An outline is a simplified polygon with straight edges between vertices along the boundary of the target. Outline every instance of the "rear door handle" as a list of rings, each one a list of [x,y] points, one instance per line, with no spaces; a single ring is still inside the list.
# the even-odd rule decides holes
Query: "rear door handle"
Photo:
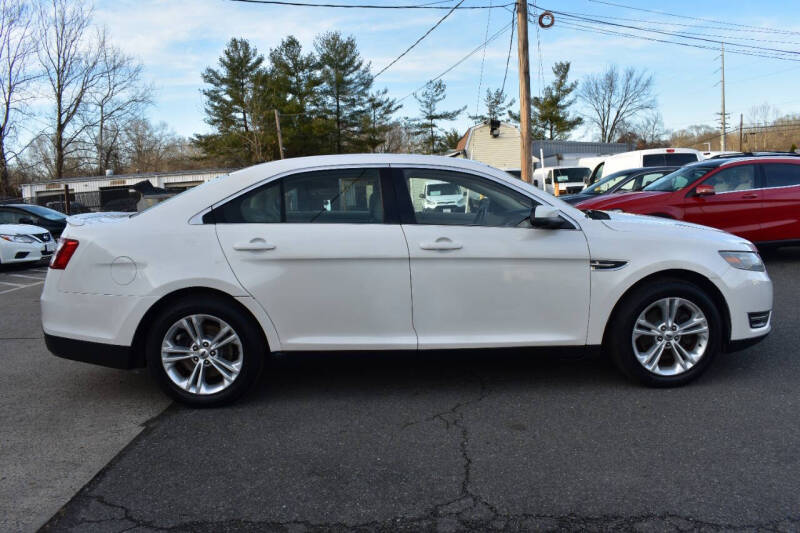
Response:
[[[456,250],[462,248],[462,244],[457,242],[452,241],[446,238],[440,238],[433,242],[420,243],[420,248],[424,250]]]
[[[253,252],[264,251],[272,250],[276,248],[276,245],[267,242],[260,238],[256,238],[246,243],[240,243],[234,244],[233,249],[239,251],[249,251]]]

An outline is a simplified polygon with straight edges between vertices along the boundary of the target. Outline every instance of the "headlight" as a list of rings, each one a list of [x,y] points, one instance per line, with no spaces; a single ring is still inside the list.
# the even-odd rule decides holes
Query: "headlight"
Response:
[[[12,242],[28,243],[32,243],[36,242],[34,239],[26,235],[16,235],[0,234],[0,238],[7,241]]]
[[[732,267],[743,270],[763,272],[765,271],[765,267],[758,253],[749,251],[719,251],[720,254]]]

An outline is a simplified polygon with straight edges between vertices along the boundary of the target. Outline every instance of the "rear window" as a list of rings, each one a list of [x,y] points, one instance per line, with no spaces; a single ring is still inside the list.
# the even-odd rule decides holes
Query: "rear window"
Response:
[[[766,181],[765,187],[783,187],[800,185],[800,165],[788,164],[763,164]]]
[[[668,166],[681,166],[698,161],[697,155],[693,153],[664,153],[660,154],[647,154],[643,156],[643,167]]]
[[[553,169],[553,175],[558,183],[569,182],[582,182],[591,172],[589,168],[581,167],[579,168],[559,168]]]

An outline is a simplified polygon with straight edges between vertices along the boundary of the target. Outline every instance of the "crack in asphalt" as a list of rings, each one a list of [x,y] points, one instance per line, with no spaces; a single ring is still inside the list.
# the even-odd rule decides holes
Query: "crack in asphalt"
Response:
[[[401,430],[423,422],[440,421],[446,431],[457,430],[459,435],[458,450],[462,460],[463,474],[460,493],[456,498],[434,505],[421,515],[409,517],[397,516],[388,519],[352,524],[341,522],[314,523],[306,520],[277,521],[271,520],[191,520],[171,526],[161,526],[154,522],[136,516],[137,512],[121,504],[108,501],[101,495],[90,492],[102,475],[91,482],[45,525],[41,531],[84,530],[92,531],[95,525],[99,531],[122,533],[130,531],[197,532],[203,533],[261,531],[270,531],[290,533],[347,532],[389,532],[466,531],[495,532],[529,530],[636,531],[647,529],[682,531],[706,530],[711,531],[754,530],[776,532],[800,530],[800,515],[763,523],[747,524],[734,524],[699,520],[693,517],[672,514],[612,515],[581,516],[574,513],[562,516],[531,513],[506,514],[476,493],[471,487],[473,461],[469,449],[470,430],[464,419],[464,408],[481,402],[491,394],[484,378],[477,373],[472,372],[480,386],[479,392],[474,398],[458,402],[450,408],[418,421],[406,422]],[[118,513],[106,518],[94,518],[82,517],[93,503]],[[138,439],[151,432],[172,408],[167,408],[164,412],[147,422]],[[100,473],[107,472],[123,452]]]

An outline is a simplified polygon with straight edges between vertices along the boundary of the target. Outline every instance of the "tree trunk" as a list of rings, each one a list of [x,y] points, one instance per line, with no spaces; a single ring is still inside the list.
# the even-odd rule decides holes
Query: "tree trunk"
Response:
[[[59,125],[56,129],[54,137],[55,163],[54,178],[58,179],[63,177],[65,163],[64,158],[63,135],[63,126]]]
[[[7,163],[3,140],[0,138],[0,197],[6,197],[17,196],[11,193],[10,176]]]

